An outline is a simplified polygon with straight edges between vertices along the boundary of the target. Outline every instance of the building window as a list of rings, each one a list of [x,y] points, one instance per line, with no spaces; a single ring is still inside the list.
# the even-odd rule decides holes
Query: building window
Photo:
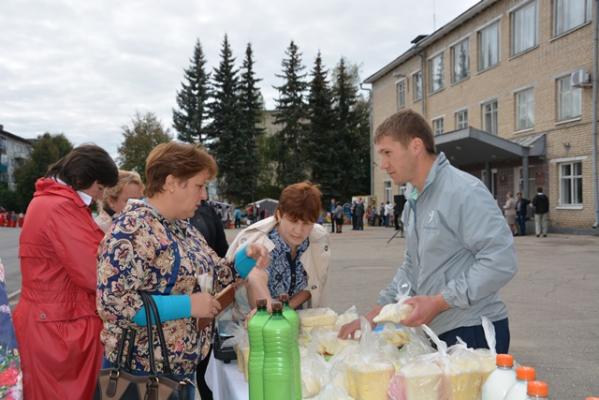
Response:
[[[385,181],[384,183],[385,203],[387,202],[391,202],[392,200],[392,182],[390,181]]]
[[[574,205],[578,206],[582,205],[583,182],[582,175],[582,162],[573,162],[571,163],[567,163],[559,164],[560,180],[560,205]]]
[[[489,133],[497,135],[498,133],[498,105],[497,100],[493,100],[482,104],[482,110],[483,130]]]
[[[442,53],[429,60],[430,82],[431,94],[442,89],[444,85],[443,77],[444,73],[443,55]]]
[[[414,101],[423,99],[422,98],[422,73],[420,70],[412,75],[413,83],[413,99]]]
[[[524,188],[523,171],[522,167],[517,167],[518,171],[516,176],[519,176],[518,183],[518,191],[523,192],[523,197],[531,201],[536,194],[534,167],[529,166],[528,171],[528,192],[524,194]]]
[[[499,20],[478,32],[479,58],[479,72],[495,65],[499,62]]]
[[[460,110],[455,113],[455,122],[456,128],[457,130],[462,129],[464,129],[468,127],[468,110]]]
[[[533,47],[537,45],[537,1],[533,1],[512,12],[511,17],[511,31],[512,33],[511,54],[515,55]]]
[[[516,93],[515,96],[516,113],[515,117],[516,121],[516,130],[520,130],[529,129],[534,127],[534,98],[533,89],[529,88]]]
[[[397,108],[399,109],[405,107],[406,103],[406,81],[407,80],[403,79],[396,83],[397,101]]]
[[[582,98],[581,94],[582,90],[581,88],[576,88],[572,87],[570,77],[568,74],[567,76],[557,79],[558,121],[562,121],[576,118],[581,115],[582,103],[581,105]]]
[[[586,23],[592,19],[592,4],[591,0],[554,0],[554,32],[555,36],[559,35]]]
[[[451,47],[452,71],[452,82],[455,83],[461,81],[469,76],[469,42],[467,38],[457,44]]]
[[[432,121],[433,129],[434,136],[443,134],[444,130],[444,119],[445,118],[441,117],[433,120]]]

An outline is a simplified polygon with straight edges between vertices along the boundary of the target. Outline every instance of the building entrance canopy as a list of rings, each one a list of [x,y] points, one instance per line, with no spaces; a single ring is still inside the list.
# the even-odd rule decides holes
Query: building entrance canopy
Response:
[[[521,160],[526,157],[536,157],[545,155],[545,134],[539,134],[512,141],[500,137],[474,128],[470,127],[463,129],[436,136],[435,141],[438,152],[444,152],[447,157],[454,166],[459,167],[492,163]]]

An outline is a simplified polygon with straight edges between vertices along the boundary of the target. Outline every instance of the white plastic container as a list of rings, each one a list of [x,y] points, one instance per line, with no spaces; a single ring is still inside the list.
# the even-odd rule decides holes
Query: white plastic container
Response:
[[[527,389],[529,381],[534,381],[536,376],[535,369],[531,367],[523,366],[516,368],[516,383],[511,387],[506,396],[504,400],[527,400]]]
[[[530,381],[528,383],[527,396],[528,394],[527,400],[545,400],[549,399],[549,393],[548,386],[545,382],[539,381]]]
[[[490,375],[484,384],[482,390],[482,400],[504,400],[505,397],[510,388],[516,383],[516,374],[513,368],[513,357],[508,354],[498,354],[496,358],[497,369]]]

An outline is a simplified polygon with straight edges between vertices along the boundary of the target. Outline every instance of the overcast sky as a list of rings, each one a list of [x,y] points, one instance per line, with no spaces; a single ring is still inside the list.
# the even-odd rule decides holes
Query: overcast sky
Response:
[[[290,41],[295,41],[303,55],[303,63],[309,72],[319,48],[327,68],[332,69],[341,57],[359,66],[362,80],[372,74],[410,47],[410,41],[419,34],[431,34],[435,20],[437,29],[475,4],[478,0],[372,0],[368,1],[316,0],[289,1],[247,0],[210,1],[200,0],[0,0],[0,122],[8,132],[30,139],[44,132],[63,133],[75,144],[93,142],[105,148],[114,156],[122,138],[122,126],[130,123],[135,112],[154,112],[172,133],[172,110],[183,76],[183,69],[188,67],[196,39],[201,41],[210,71],[218,64],[220,48],[224,34],[228,33],[234,56],[240,66],[246,44],[251,41],[254,50],[257,77],[263,79],[260,85],[267,107],[272,109],[277,93],[271,86],[282,84],[275,74],[281,72],[281,60]]]

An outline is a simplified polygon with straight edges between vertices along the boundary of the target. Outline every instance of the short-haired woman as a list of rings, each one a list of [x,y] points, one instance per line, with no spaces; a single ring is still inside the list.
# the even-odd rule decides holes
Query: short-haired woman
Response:
[[[101,337],[105,347],[105,368],[117,364],[118,343],[125,330],[132,329],[136,331],[131,369],[138,375],[148,375],[150,371],[144,309],[140,292],[150,293],[156,301],[163,325],[169,354],[170,365],[175,378],[192,382],[195,378],[196,363],[207,355],[212,337],[212,325],[198,329],[197,318],[215,318],[221,308],[213,295],[234,281],[236,275],[229,262],[221,258],[209,247],[201,234],[189,222],[201,200],[207,198],[206,183],[216,175],[217,167],[213,157],[196,145],[173,142],[160,144],[152,150],[146,161],[146,198],[142,200],[131,200],[112,225],[100,247],[97,294],[99,315],[105,322]],[[264,246],[256,245],[247,249],[248,256],[256,258],[260,267],[265,268],[268,262],[268,254]],[[163,363],[162,355],[157,350],[155,355],[157,368],[161,371]],[[194,388],[190,385],[190,396]]]
[[[105,233],[109,230],[114,218],[124,209],[129,199],[140,199],[143,195],[144,185],[138,173],[133,171],[119,170],[118,182],[114,187],[106,189],[101,202],[99,202],[99,213],[95,220],[98,225]]]
[[[271,252],[271,262],[266,271],[269,275],[263,278],[267,281],[268,293],[251,290],[245,291],[242,286],[236,291],[236,307],[233,313],[233,319],[243,319],[255,305],[256,297],[266,297],[275,298],[282,294],[288,294],[290,298],[290,306],[296,308],[309,301],[314,308],[322,305],[330,257],[329,238],[326,229],[316,223],[321,212],[321,193],[317,186],[307,181],[287,186],[280,195],[278,207],[274,215],[249,226],[237,235],[226,256],[232,258],[238,249],[249,243],[261,243]]]
[[[23,376],[24,398],[33,400],[44,399],[87,399],[92,398],[103,351],[99,338],[102,322],[96,313],[97,251],[104,234],[94,221],[89,207],[92,202],[102,198],[104,188],[114,186],[118,178],[118,169],[106,151],[95,145],[83,145],[76,148],[49,168],[47,175],[36,182],[36,191],[29,205],[19,241],[19,251],[22,280],[22,292],[14,313],[14,324],[21,357]]]

